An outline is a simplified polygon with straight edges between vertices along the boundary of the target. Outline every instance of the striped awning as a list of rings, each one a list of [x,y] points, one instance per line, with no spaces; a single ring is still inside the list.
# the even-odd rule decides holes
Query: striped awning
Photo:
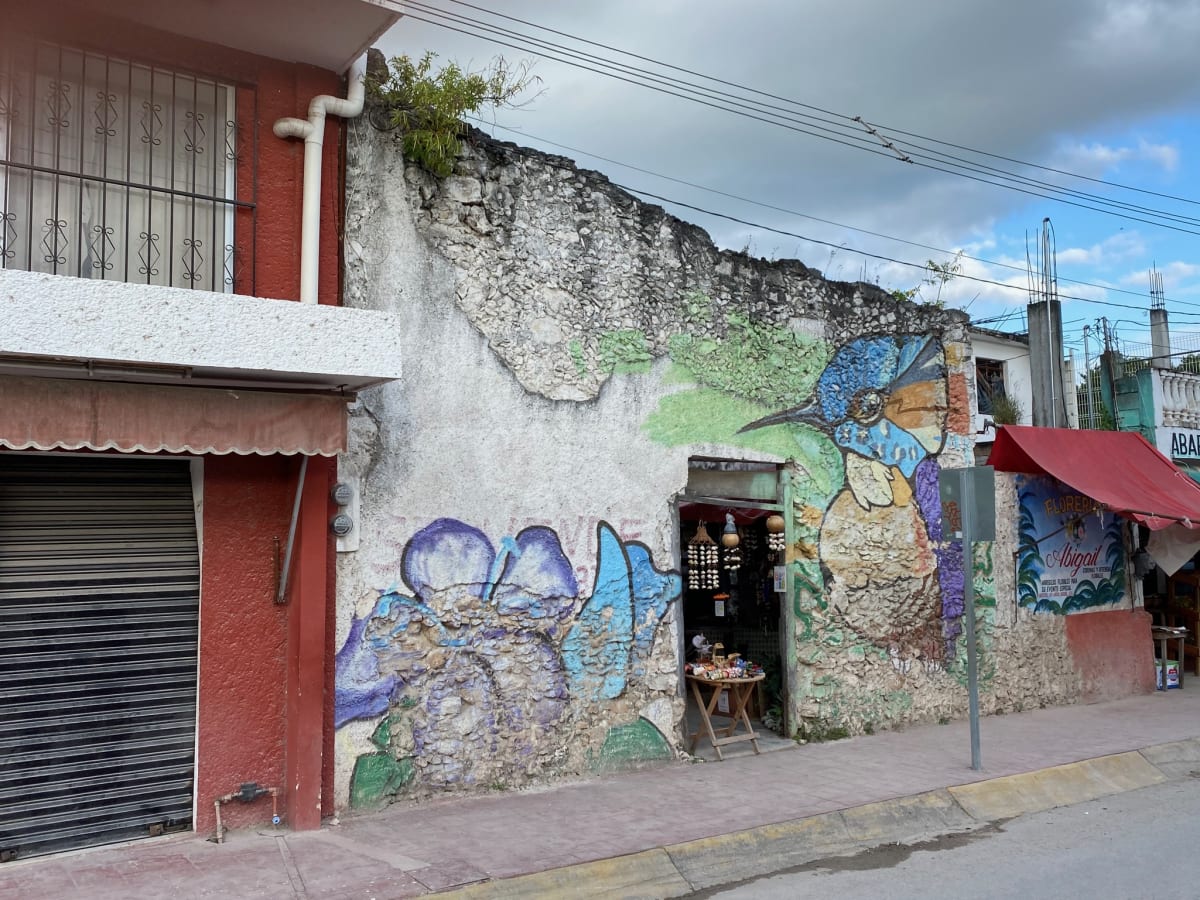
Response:
[[[202,454],[296,454],[334,456],[346,449],[346,399],[338,395],[46,378],[0,377],[0,446],[16,450],[114,450],[122,452],[160,452]]]

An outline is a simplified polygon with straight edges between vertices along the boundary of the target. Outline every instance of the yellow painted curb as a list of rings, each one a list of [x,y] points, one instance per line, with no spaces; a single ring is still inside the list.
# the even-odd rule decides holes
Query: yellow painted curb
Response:
[[[1168,777],[1137,750],[1005,777],[918,794],[673,845],[626,856],[558,868],[539,873],[471,885],[452,892],[456,898],[668,898],[684,896],[696,890],[741,881],[829,857],[851,854],[866,848],[892,842],[906,843],[927,836],[965,831],[991,821],[1083,802],[1168,781]],[[1178,742],[1149,749],[1157,759],[1186,761],[1200,755],[1200,742]]]
[[[1028,773],[998,778],[976,783],[948,788],[949,792],[968,814],[981,821],[990,821],[1087,801],[1120,792],[1145,787],[1165,781],[1166,777],[1139,753],[1134,751],[1063,765]]]
[[[762,874],[767,860],[773,870],[784,869],[826,856],[851,852],[855,847],[839,812],[833,812],[668,846],[666,850],[681,875],[697,889],[739,881]]]
[[[564,897],[581,898],[671,898],[693,893],[693,888],[678,872],[662,848],[635,854],[548,870],[544,872],[472,885],[453,892],[453,897],[470,898],[523,898],[557,900]]]
[[[841,813],[850,837],[858,842],[872,845],[895,842],[906,842],[935,833],[976,828],[980,824],[970,817],[945,789],[903,797],[845,809]]]
[[[1193,738],[1144,748],[1139,753],[1169,778],[1189,777],[1200,770],[1200,739]]]

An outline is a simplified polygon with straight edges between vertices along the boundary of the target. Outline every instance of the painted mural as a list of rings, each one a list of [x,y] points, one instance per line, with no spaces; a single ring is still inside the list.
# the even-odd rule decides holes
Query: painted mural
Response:
[[[1050,476],[1017,476],[1019,508],[1017,576],[1019,605],[1041,612],[1063,614],[1115,605],[1125,596],[1125,552],[1120,519],[1101,510],[1094,501]]]
[[[849,629],[875,646],[886,648],[898,666],[915,657],[933,666],[952,654],[960,625],[962,582],[961,547],[941,547],[936,455],[944,443],[948,399],[944,354],[940,343],[929,335],[864,337],[839,348],[819,377],[813,395],[805,403],[759,419],[744,427],[744,431],[774,426],[808,425],[830,435],[844,457],[845,485],[826,510],[820,536],[820,554],[831,608]],[[872,548],[882,551],[875,566],[862,565]],[[896,542],[897,535],[913,539]]]
[[[443,518],[414,533],[402,552],[399,582],[382,591],[367,614],[354,617],[336,661],[335,726],[357,720],[379,721],[370,741],[375,749],[357,757],[350,783],[351,805],[369,805],[409,787],[491,786],[514,776],[543,774],[564,758],[564,742],[576,703],[590,710],[624,695],[644,673],[659,626],[682,589],[678,573],[657,569],[645,544],[624,540],[603,521],[596,528],[595,580],[589,595],[581,595],[574,568],[553,529],[536,525],[495,543],[480,530],[459,520]],[[671,746],[657,727],[636,717],[614,725],[599,752],[596,768],[617,758],[651,758],[672,755]]]
[[[780,328],[773,336],[744,322],[733,321],[725,345],[711,342],[698,354],[695,341],[679,340],[673,347],[673,360],[697,388],[666,397],[645,428],[663,443],[708,442],[749,446],[797,461],[792,571],[799,589],[794,603],[800,642],[818,640],[833,646],[858,644],[886,656],[898,672],[907,673],[914,665],[935,674],[955,659],[963,612],[962,546],[942,535],[937,484],[940,453],[946,445],[950,387],[943,345],[931,335],[867,335],[839,347]],[[805,690],[820,697],[822,685],[806,685]]]

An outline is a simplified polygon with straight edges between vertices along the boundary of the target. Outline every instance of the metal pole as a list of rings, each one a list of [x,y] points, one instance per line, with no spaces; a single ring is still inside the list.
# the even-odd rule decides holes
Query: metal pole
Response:
[[[287,541],[282,571],[275,602],[280,605],[285,602],[286,598],[297,526],[306,476],[308,456],[304,455],[301,460],[292,514]]]
[[[963,598],[966,623],[968,689],[972,769],[977,771],[981,769],[976,631],[975,596],[973,568],[973,542],[974,472],[968,468],[963,479],[962,514],[962,533],[964,588]]]
[[[1087,424],[1080,427],[1091,429],[1096,428],[1098,423],[1095,418],[1094,411],[1090,365],[1089,325],[1085,325],[1083,329],[1084,355],[1085,362],[1084,377],[1084,393],[1087,403]]]

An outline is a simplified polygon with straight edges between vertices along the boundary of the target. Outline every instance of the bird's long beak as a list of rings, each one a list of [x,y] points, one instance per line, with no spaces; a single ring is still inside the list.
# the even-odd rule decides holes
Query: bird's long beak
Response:
[[[748,424],[739,429],[739,433],[775,425],[788,424],[804,424],[819,425],[823,423],[824,419],[819,403],[814,401],[807,404],[771,414]]]

